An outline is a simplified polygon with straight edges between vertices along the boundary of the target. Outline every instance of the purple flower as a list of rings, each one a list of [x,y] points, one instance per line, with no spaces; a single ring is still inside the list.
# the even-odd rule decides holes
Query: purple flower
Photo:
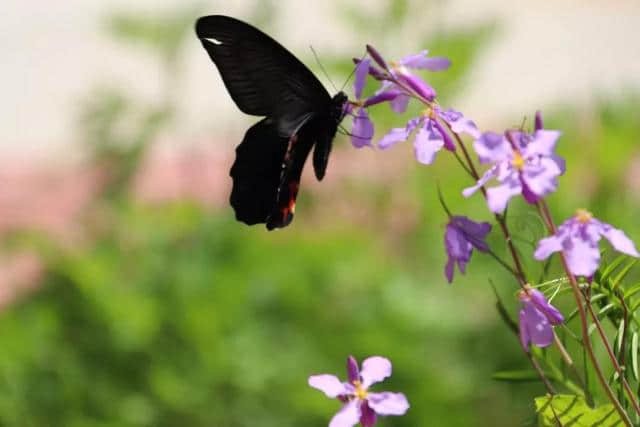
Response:
[[[448,124],[454,133],[467,133],[478,138],[479,132],[473,121],[464,118],[462,114],[452,109],[443,111],[435,105],[433,108],[425,110],[420,116],[409,120],[404,128],[392,128],[378,143],[378,148],[387,149],[399,142],[408,140],[413,131],[417,129],[414,139],[414,150],[417,160],[424,164],[431,164],[434,160],[436,155],[443,147],[451,151],[455,151],[456,147],[451,137],[438,120],[438,118]]]
[[[553,341],[553,329],[552,325],[556,325],[562,323],[564,319],[561,313],[547,301],[541,292],[526,285],[524,290],[520,291],[519,298],[523,305],[519,313],[520,339],[523,349],[528,352],[530,342],[539,347],[545,347],[550,345]]]
[[[354,84],[354,92],[356,97],[356,101],[349,103],[346,113],[353,116],[351,139],[352,145],[357,148],[361,148],[365,146],[371,146],[371,140],[374,134],[374,127],[365,108],[382,102],[393,101],[401,92],[392,90],[382,93],[379,92],[372,96],[366,99],[361,99],[363,89],[365,85],[367,76],[372,68],[370,59],[365,59],[361,61],[357,59],[356,66]]]
[[[365,108],[359,108],[357,113],[353,117],[351,136],[352,145],[357,148],[361,148],[365,146],[370,146],[374,133],[374,127]]]
[[[552,253],[561,251],[565,254],[569,270],[573,275],[592,277],[598,267],[600,259],[600,251],[597,244],[603,235],[616,250],[625,254],[636,257],[640,256],[633,243],[622,231],[593,217],[591,213],[583,209],[579,209],[575,215],[558,227],[556,234],[540,240],[533,256],[539,261],[548,258]]]
[[[369,75],[383,82],[377,94],[392,91],[396,93],[390,104],[394,111],[401,113],[406,110],[410,96],[415,95],[428,102],[432,102],[436,96],[435,90],[420,78],[412,73],[408,69],[423,69],[431,71],[439,71],[450,67],[450,62],[447,58],[439,57],[428,57],[426,50],[418,53],[409,55],[397,61],[392,61],[390,67],[376,49],[368,44],[367,49],[370,56],[382,69],[377,68],[369,63],[365,66],[367,71],[360,71],[364,76]],[[366,61],[353,59],[359,65]]]
[[[554,152],[556,141],[560,135],[560,131],[546,130],[537,130],[532,136],[519,131],[507,131],[505,136],[490,132],[483,133],[474,143],[474,147],[481,163],[493,163],[492,167],[480,178],[475,186],[465,189],[462,194],[467,198],[494,177],[499,181],[501,185],[487,189],[487,199],[490,210],[495,213],[500,213],[504,211],[510,198],[521,193],[527,202],[536,203],[539,199],[557,188],[557,177],[563,173],[564,163]]]
[[[448,259],[445,269],[445,274],[450,284],[453,280],[454,268],[456,262],[460,271],[464,275],[466,265],[469,261],[471,257],[473,248],[485,252],[490,249],[484,240],[491,229],[491,225],[486,222],[479,223],[471,220],[463,216],[451,216],[446,228],[444,241]]]
[[[362,364],[362,370],[359,371],[357,363],[353,356],[348,356],[347,363],[348,382],[341,382],[336,376],[328,374],[314,375],[309,377],[307,384],[325,393],[329,398],[337,398],[345,404],[329,423],[329,427],[351,427],[360,422],[363,427],[371,427],[377,422],[377,415],[403,415],[409,407],[409,403],[403,393],[382,392],[378,393],[369,392],[368,388],[373,384],[381,381],[390,376],[392,368],[391,363],[387,358],[376,356],[365,359]]]

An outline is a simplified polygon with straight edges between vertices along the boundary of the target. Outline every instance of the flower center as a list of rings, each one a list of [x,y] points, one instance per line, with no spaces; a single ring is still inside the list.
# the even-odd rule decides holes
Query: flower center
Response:
[[[590,222],[593,217],[591,213],[585,209],[578,209],[576,212],[575,216],[578,221],[583,224],[586,224]]]
[[[366,400],[368,393],[366,389],[362,387],[362,383],[358,380],[356,380],[352,383],[355,387],[355,391],[354,393],[356,397],[360,400]]]
[[[514,151],[514,157],[511,163],[512,163],[513,167],[519,171],[520,171],[524,168],[525,162],[524,158],[521,155],[518,151]]]
[[[426,107],[428,108],[423,109],[420,114],[422,117],[429,118],[433,118],[433,109],[430,107]]]
[[[518,298],[522,301],[526,301],[530,300],[530,292],[532,288],[530,284],[526,284],[523,289],[518,292]]]

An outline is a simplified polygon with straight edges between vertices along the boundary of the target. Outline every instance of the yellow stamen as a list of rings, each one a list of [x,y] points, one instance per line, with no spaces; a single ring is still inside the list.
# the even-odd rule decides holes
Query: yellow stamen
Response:
[[[589,223],[593,217],[593,216],[590,212],[585,209],[578,209],[575,215],[578,221],[584,224]]]
[[[514,152],[514,157],[511,163],[512,163],[513,167],[517,169],[518,170],[522,170],[525,164],[525,160],[524,159],[520,154],[519,152],[515,151]]]
[[[525,289],[521,289],[518,293],[518,298],[523,301],[525,300],[529,300],[530,296],[530,292],[532,288],[531,285],[525,283],[524,288]]]
[[[362,387],[362,385],[360,381],[357,380],[352,383],[355,387],[355,395],[358,399],[363,400],[367,399],[368,393],[366,389]]]
[[[420,114],[424,117],[433,117],[433,109],[430,107],[426,107],[428,108],[423,109]]]

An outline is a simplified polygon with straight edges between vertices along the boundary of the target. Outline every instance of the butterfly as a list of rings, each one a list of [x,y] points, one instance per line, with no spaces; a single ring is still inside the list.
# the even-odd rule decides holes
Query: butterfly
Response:
[[[229,16],[214,15],[199,18],[196,23],[196,33],[217,68],[232,99],[243,113],[264,117],[247,130],[242,141],[236,148],[236,157],[230,171],[233,183],[229,204],[235,209],[236,219],[249,225],[265,223],[268,230],[287,226],[293,219],[302,170],[313,147],[313,167],[317,180],[323,180],[337,128],[344,117],[348,98],[342,90],[332,98],[322,84],[306,66],[276,41],[253,26]]]

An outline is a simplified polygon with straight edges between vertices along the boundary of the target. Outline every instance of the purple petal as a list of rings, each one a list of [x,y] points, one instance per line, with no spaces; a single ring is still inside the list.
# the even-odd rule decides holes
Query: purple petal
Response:
[[[488,182],[491,178],[495,177],[498,172],[498,168],[494,166],[491,169],[487,170],[474,186],[464,189],[462,193],[464,197],[469,197]]]
[[[430,71],[439,71],[444,70],[449,68],[452,62],[448,58],[444,57],[431,57],[429,58],[425,58],[416,68],[426,69]]]
[[[402,93],[390,102],[391,107],[394,112],[398,113],[402,113],[406,111],[410,98],[409,96],[403,93]]]
[[[359,371],[357,362],[354,357],[350,355],[347,360],[347,368],[348,378],[349,382],[353,384],[355,381],[359,381],[360,379]]]
[[[561,131],[549,130],[539,130],[534,133],[533,138],[527,145],[523,152],[523,157],[528,157],[536,155],[549,156],[554,154],[555,147],[557,140],[561,135]]]
[[[524,322],[531,341],[535,345],[539,347],[545,347],[550,345],[553,341],[553,330],[546,316],[541,312],[530,302],[525,302],[523,307],[524,313]]]
[[[360,407],[361,411],[360,422],[363,427],[372,427],[377,421],[376,413],[368,404],[368,400],[363,400]]]
[[[357,100],[361,98],[362,91],[365,85],[367,76],[369,71],[371,61],[369,59],[365,59],[361,61],[356,65],[354,84],[354,91]]]
[[[529,348],[530,338],[528,330],[526,323],[525,312],[523,308],[519,312],[519,336],[521,345],[523,349],[527,352],[529,352]]]
[[[364,360],[362,364],[362,369],[360,375],[362,379],[362,386],[366,389],[371,385],[382,380],[391,375],[392,367],[391,362],[386,358],[378,356],[373,356]]]
[[[457,262],[459,270],[464,273],[466,263],[470,260],[472,249],[472,245],[465,237],[462,231],[457,228],[451,223],[449,223],[446,228],[444,242],[445,240],[445,249],[448,256],[448,261],[445,267],[445,274],[450,284],[452,282],[454,269],[454,263]]]
[[[488,246],[485,241],[486,236],[491,230],[492,226],[487,222],[476,222],[464,216],[453,216],[450,223],[462,232],[466,240],[470,243],[477,249],[481,251],[488,251]]]
[[[434,119],[430,119],[429,121],[431,125],[435,127],[442,138],[444,142],[444,147],[448,150],[453,152],[457,149],[454,143],[449,134],[438,121]]]
[[[551,157],[542,157],[537,160],[537,164],[526,164],[521,176],[528,189],[536,196],[541,197],[546,195],[556,190],[558,184],[557,179],[561,172],[556,162]],[[532,202],[535,203],[537,199]]]
[[[491,132],[485,132],[472,144],[478,156],[480,163],[487,163],[503,161],[510,158],[513,151],[508,141],[502,135]]]
[[[542,114],[540,111],[536,111],[535,116],[535,120],[534,131],[538,131],[542,129],[543,129],[543,125]]]
[[[620,230],[615,228],[608,224],[604,224],[604,229],[601,234],[609,241],[616,250],[625,254],[636,257],[640,257],[640,255],[635,247],[634,243],[631,240],[624,232]]]
[[[544,314],[548,319],[551,324],[559,324],[563,322],[564,318],[562,314],[555,307],[550,304],[542,293],[536,289],[530,289],[529,294],[531,301],[535,304],[536,308]]]
[[[383,136],[381,140],[378,143],[378,148],[385,150],[389,148],[393,145],[399,142],[406,141],[408,136],[406,128],[392,128],[387,134]]]
[[[428,50],[424,50],[418,53],[408,55],[400,59],[399,63],[410,68],[417,68],[426,57],[428,53]]]
[[[317,389],[325,393],[328,397],[333,398],[337,397],[339,395],[348,393],[344,385],[336,376],[328,374],[322,374],[320,375],[313,375],[308,378],[308,384],[312,387]]]
[[[422,126],[417,132],[414,139],[414,152],[418,162],[428,165],[432,163],[437,152],[443,147],[444,143],[439,133],[427,130]]]
[[[378,415],[401,415],[405,414],[409,407],[409,404],[404,394],[400,393],[383,392],[381,393],[369,393],[368,398],[369,405]]]
[[[401,64],[407,67],[417,69],[425,69],[431,71],[438,71],[446,69],[451,65],[451,61],[447,58],[443,57],[427,57],[428,51],[425,50],[419,53],[406,56],[399,61]]]
[[[522,195],[526,202],[530,204],[535,204],[539,201],[540,197],[534,192],[531,189],[527,184],[527,182],[523,179],[522,175],[521,177]]]
[[[344,405],[340,410],[331,420],[328,427],[353,427],[359,422],[360,418],[360,402],[358,399],[354,399]]]
[[[511,197],[515,196],[521,193],[522,190],[519,179],[517,177],[514,179],[509,179],[498,186],[487,189],[487,202],[490,210],[495,213],[502,213],[506,208],[507,204]]]
[[[453,132],[459,135],[465,133],[477,139],[481,136],[481,135],[477,127],[473,121],[464,117],[461,113],[453,109],[449,109],[445,111],[439,111],[439,116],[444,120],[450,125]]]
[[[351,140],[353,147],[360,148],[371,145],[371,140],[374,134],[374,129],[373,124],[370,120],[367,112],[365,109],[361,108],[353,119]]]
[[[445,266],[445,275],[449,283],[452,283],[454,272],[455,259],[453,257],[449,256],[447,262]]]
[[[588,277],[594,274],[598,267],[600,259],[600,253],[597,244],[584,240],[578,237],[578,238],[565,239],[563,243],[569,269],[574,275],[576,275]]]
[[[547,237],[540,240],[534,253],[534,258],[537,260],[543,260],[549,257],[552,253],[561,251],[563,248],[561,239],[554,235],[554,236]]]
[[[378,92],[364,101],[363,106],[366,107],[388,101],[391,101],[392,107],[394,101],[399,97],[403,96],[407,97],[403,93],[395,89],[385,91],[381,92]]]
[[[556,164],[559,170],[561,175],[565,173],[566,171],[566,163],[565,159],[556,154],[554,154],[550,156]]]
[[[369,75],[378,80],[384,80],[387,76],[380,70],[370,64],[368,69]],[[355,65],[359,64],[362,60],[358,58],[352,58],[353,61]]]
[[[378,52],[373,46],[367,44],[366,48],[369,54],[379,66],[381,66],[383,69],[388,70],[388,67],[386,63],[382,57]]]
[[[434,89],[429,85],[417,76],[413,75],[405,69],[400,69],[396,74],[397,78],[403,82],[407,85],[416,93],[423,98],[428,101],[432,101],[435,99],[436,95],[435,89]]]

